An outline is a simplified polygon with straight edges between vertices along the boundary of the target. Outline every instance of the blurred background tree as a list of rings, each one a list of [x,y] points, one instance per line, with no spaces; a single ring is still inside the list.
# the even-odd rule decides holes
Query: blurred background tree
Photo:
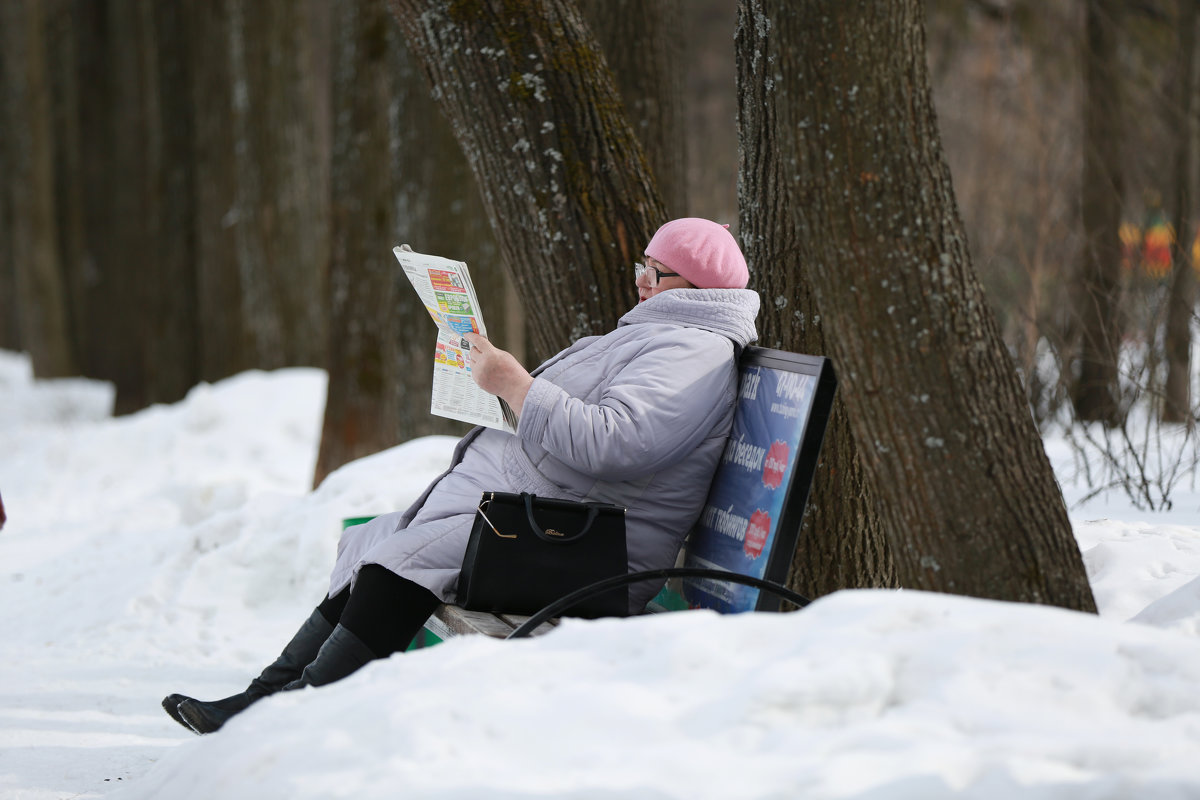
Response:
[[[504,269],[498,267],[497,250],[471,173],[384,3],[336,3],[333,12],[333,66],[332,237],[329,302],[330,321],[329,380],[322,435],[313,484],[344,463],[421,435],[465,433],[463,424],[430,414],[432,331],[427,311],[398,269],[390,247],[403,242],[422,252],[442,254],[474,264],[473,281],[481,296],[506,302],[489,302],[489,334],[511,342],[524,323],[506,312],[512,292]]]
[[[1200,51],[1197,45],[1197,27],[1200,22],[1200,5],[1193,0],[1180,0],[1178,55],[1175,60],[1175,110],[1178,114],[1174,187],[1174,227],[1177,233],[1171,252],[1173,261],[1164,338],[1167,372],[1162,413],[1164,421],[1175,423],[1191,422],[1191,330],[1195,304],[1195,276],[1192,244],[1198,228],[1194,221],[1200,164]]]
[[[1196,115],[1183,98],[1186,16],[1194,11],[1192,0],[1152,0],[1136,3],[1004,0],[927,0],[930,62],[941,131],[977,269],[1021,372],[1036,417],[1043,425],[1077,418],[1072,396],[1101,397],[1098,406],[1087,401],[1077,417],[1120,424],[1135,398],[1147,392],[1157,399],[1164,390],[1164,330],[1172,264],[1147,256],[1161,230],[1174,241],[1179,222],[1156,229],[1151,214],[1156,211],[1167,222],[1179,219],[1181,181],[1195,183],[1179,165],[1178,156]],[[1104,253],[1099,299],[1084,291],[1082,267]],[[1191,269],[1191,233],[1174,253],[1174,263]],[[1099,210],[1087,211],[1088,199],[1106,187]],[[1190,324],[1177,336],[1188,337],[1190,350]],[[1190,322],[1192,303],[1182,303]],[[1087,82],[1089,63],[1095,84]],[[1116,238],[1123,229],[1129,242]]]
[[[0,175],[0,347],[30,352],[38,376],[81,374],[115,382],[118,413],[179,398],[190,386],[248,369],[310,364],[330,369],[331,428],[346,441],[322,454],[322,474],[348,458],[442,425],[427,421],[427,378],[415,379],[427,326],[396,287],[388,250],[397,242],[467,260],[478,274],[496,275],[487,317],[506,345],[537,360],[554,337],[531,330],[522,302],[508,281],[514,268],[482,221],[484,204],[443,126],[415,105],[421,81],[404,74],[397,20],[383,18],[348,57],[345,15],[379,18],[383,0],[178,0],[7,0],[0,9]],[[1115,409],[1098,416],[1118,426],[1137,395],[1160,399],[1173,369],[1172,397],[1189,384],[1191,365],[1177,366],[1190,350],[1194,172],[1179,160],[1196,137],[1187,64],[1194,3],[1184,0],[926,0],[929,66],[940,127],[973,259],[1039,423],[1063,425],[1075,419],[1088,339],[1080,272],[1098,235],[1113,243],[1112,208],[1126,237],[1117,270],[1109,269],[1102,321],[1119,369],[1104,381]],[[591,0],[579,4],[604,52],[668,217],[694,213],[749,228],[746,208],[739,209],[734,0],[631,2],[622,14],[606,13],[612,4]],[[1101,224],[1085,213],[1088,174],[1123,176]],[[1088,64],[1098,54],[1107,61],[1092,96],[1120,97],[1120,104],[1087,117]],[[1105,155],[1086,167],[1090,120],[1112,123]],[[764,316],[767,344],[795,341],[780,315]],[[1148,255],[1163,232],[1176,243],[1167,266]],[[627,252],[581,268],[623,275]],[[778,256],[764,249],[751,267],[765,277]],[[1173,419],[1192,420],[1191,398],[1174,402]],[[806,292],[798,283],[781,289],[799,308]],[[384,41],[387,61],[361,61]],[[1088,19],[1099,22],[1106,38],[1089,37]],[[375,87],[370,101],[358,96],[361,80]],[[1161,224],[1147,224],[1156,195]],[[337,404],[353,401],[360,411],[337,411]],[[587,294],[591,278],[571,290]]]

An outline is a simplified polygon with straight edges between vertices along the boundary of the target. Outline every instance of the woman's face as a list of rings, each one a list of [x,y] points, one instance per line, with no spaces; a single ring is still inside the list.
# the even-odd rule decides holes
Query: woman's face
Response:
[[[646,256],[642,263],[648,268],[636,277],[635,284],[637,288],[640,303],[664,291],[680,288],[695,288],[690,282],[679,276],[659,277],[655,269],[666,274],[672,271],[668,268],[653,258]]]

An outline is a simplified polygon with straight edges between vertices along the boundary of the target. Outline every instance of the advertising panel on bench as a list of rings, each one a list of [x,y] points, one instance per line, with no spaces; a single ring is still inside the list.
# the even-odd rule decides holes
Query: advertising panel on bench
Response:
[[[824,429],[832,402],[834,380],[826,359],[758,349],[758,357],[743,362],[735,424],[705,505],[688,544],[685,566],[721,569],[782,583],[786,580]],[[688,606],[714,609],[724,613],[778,608],[778,598],[751,587],[701,578],[684,580],[682,593]]]

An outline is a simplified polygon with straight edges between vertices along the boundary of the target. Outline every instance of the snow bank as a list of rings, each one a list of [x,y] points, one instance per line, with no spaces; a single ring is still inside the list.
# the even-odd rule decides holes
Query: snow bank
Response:
[[[480,798],[649,798],[846,797],[927,800],[934,798],[1093,798],[1124,796],[1193,798],[1200,789],[1195,759],[1200,749],[1200,640],[1058,610],[917,593],[858,591],[835,594],[800,614],[727,617],[701,612],[626,621],[570,622],[552,636],[521,642],[463,640],[377,663],[338,685],[271,698],[242,715],[221,732],[170,752],[153,772],[118,798]]]
[[[0,535],[0,606],[7,612],[0,647],[0,798],[538,797],[669,798],[1087,798],[1200,797],[1200,521],[1200,498],[1184,484],[1171,513],[1140,514],[1114,493],[1077,505],[1072,518],[1102,616],[912,592],[842,592],[798,614],[724,617],[698,611],[623,621],[569,622],[551,636],[520,642],[461,640],[373,664],[340,684],[267,699],[209,738],[190,735],[160,711],[159,700],[172,691],[213,698],[240,690],[277,652],[323,594],[342,518],[404,508],[449,461],[452,438],[422,438],[345,466],[310,490],[326,377],[316,370],[253,372],[194,389],[183,402],[113,419],[111,386],[89,381],[33,381],[25,358],[0,352],[0,488],[11,520]],[[1059,443],[1047,443],[1071,502],[1084,494]]]

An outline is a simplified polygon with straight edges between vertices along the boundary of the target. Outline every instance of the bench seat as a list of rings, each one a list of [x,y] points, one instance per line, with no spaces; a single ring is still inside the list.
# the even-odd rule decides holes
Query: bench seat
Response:
[[[442,604],[425,624],[426,630],[442,641],[455,636],[480,634],[497,638],[504,638],[528,619],[528,616],[503,614],[494,614],[486,612],[470,611],[454,605]],[[539,626],[532,635],[540,635],[553,629],[557,623],[556,619]]]

